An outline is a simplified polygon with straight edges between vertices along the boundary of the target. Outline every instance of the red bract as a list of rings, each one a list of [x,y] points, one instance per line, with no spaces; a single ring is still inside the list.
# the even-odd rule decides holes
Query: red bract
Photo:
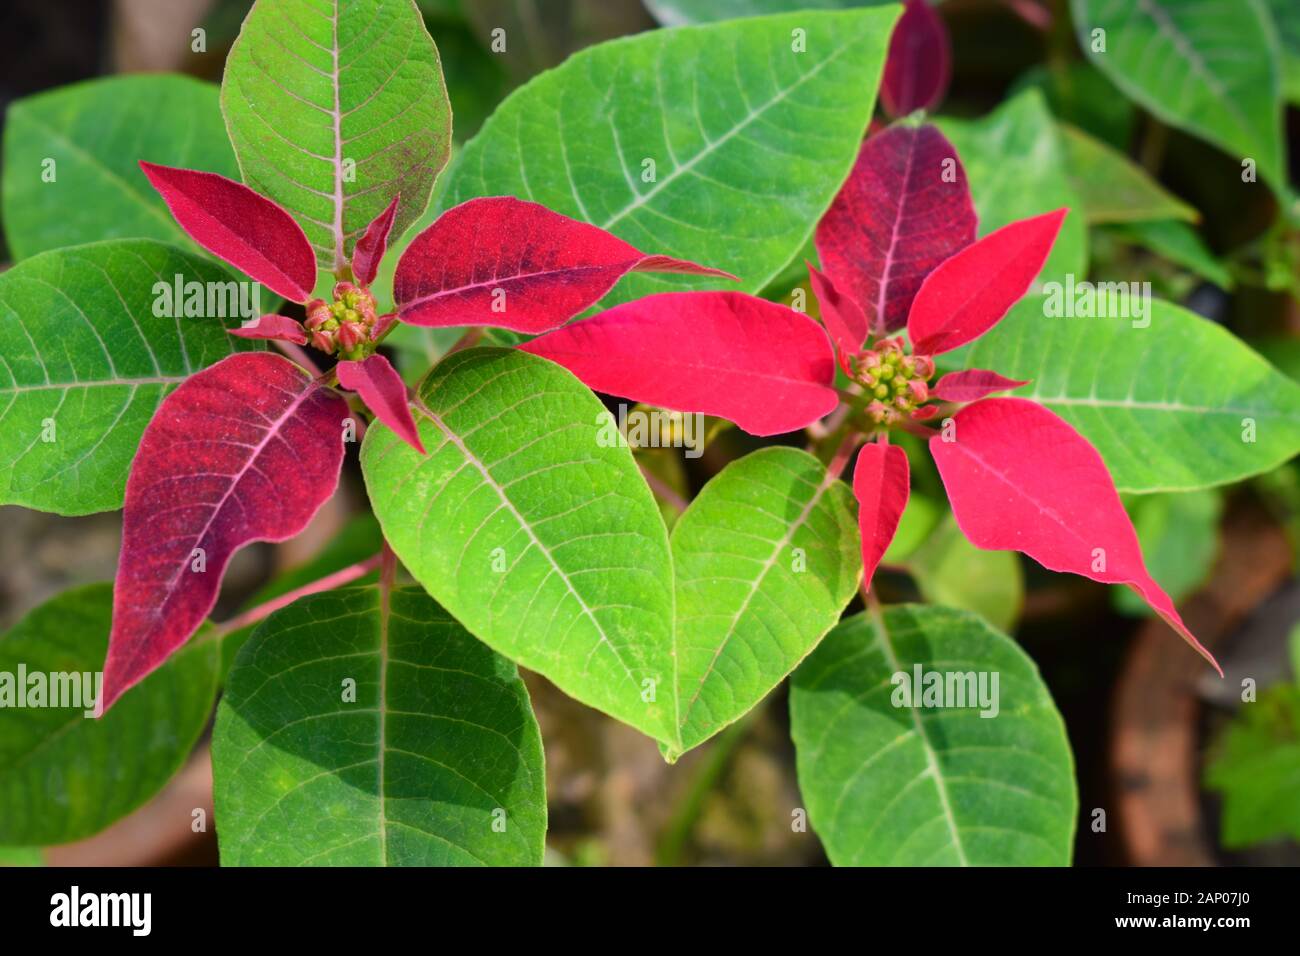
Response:
[[[1168,596],[1147,573],[1136,535],[1099,453],[1065,421],[1036,403],[1016,398],[986,399],[964,408],[954,416],[952,433],[933,437],[929,443],[959,526],[974,545],[988,549],[1013,549],[1025,553],[1049,569],[1074,573],[1102,582],[1129,585],[1196,650],[1218,669],[1213,657],[1186,628]]]
[[[945,374],[930,391],[932,396],[943,401],[963,403],[972,402],[996,392],[1009,390],[1026,385],[1026,381],[1013,380],[987,370],[971,369]]]
[[[339,384],[342,388],[357,392],[377,417],[400,437],[423,455],[425,451],[410,412],[407,387],[397,372],[383,355],[373,354],[362,362],[341,361],[336,368]]]
[[[287,359],[266,353],[236,354],[190,377],[165,399],[144,434],[127,482],[122,545],[115,586],[113,620],[103,684],[104,709],[158,666],[196,630],[214,604],[225,567],[234,551],[251,541],[281,541],[298,533],[335,490],[343,454],[343,422],[349,411],[341,399]]]
[[[864,310],[853,298],[842,294],[829,277],[819,271],[809,263],[804,262],[809,271],[811,288],[819,303],[821,318],[836,347],[836,352],[842,363],[846,362],[848,356],[854,354],[861,348],[869,333],[868,322]],[[845,364],[845,372],[849,371]]]
[[[229,329],[229,334],[248,339],[281,340],[300,345],[307,345],[307,338],[300,324],[287,316],[271,314],[262,316],[252,325]]]
[[[927,0],[905,0],[905,8],[892,35],[880,90],[881,105],[891,116],[900,117],[919,109],[932,110],[943,100],[951,75],[951,43],[942,19]]]
[[[285,209],[242,184],[213,173],[162,166],[142,161],[140,165],[148,180],[161,195],[179,224],[197,243],[288,300],[305,302],[316,281],[316,256],[305,234]]]
[[[880,339],[871,349],[849,357],[847,365],[863,394],[860,413],[870,427],[920,421],[935,413],[929,399],[972,403],[949,419],[929,443],[961,528],[976,547],[1019,550],[1051,569],[1132,586],[1194,648],[1215,663],[1182,622],[1168,596],[1147,573],[1133,529],[1099,453],[1068,424],[1043,407],[1022,399],[990,399],[983,396],[1025,384],[986,370],[968,370],[944,376],[932,389],[927,384],[934,372],[933,355],[954,349],[988,332],[1027,290],[1047,259],[1067,210],[1059,210],[1009,225],[953,255],[930,274],[915,297],[907,322],[913,354],[904,354],[902,339]],[[867,580],[893,532],[880,518],[881,482],[856,478]],[[864,474],[871,477],[879,472],[878,453],[867,448],[873,457]]]
[[[565,217],[540,205],[508,197],[473,199],[446,212],[412,242],[399,261],[394,280],[394,296],[401,321],[420,326],[488,325],[531,334],[553,330],[598,301],[629,271],[664,272],[735,278],[728,273],[664,256],[648,255],[600,228]]]
[[[377,274],[380,263],[387,249],[388,240],[399,202],[400,196],[395,195],[389,205],[370,223],[362,236],[356,243],[352,258],[352,269],[355,279],[364,286],[372,284]]]
[[[859,504],[859,523],[863,564],[863,587],[867,590],[878,564],[893,538],[908,500],[910,474],[906,454],[897,446],[873,443],[863,447],[859,453],[852,480],[853,492]]]
[[[873,333],[889,333],[903,326],[920,285],[937,266],[976,239],[976,217],[966,176],[953,147],[936,128],[895,126],[870,137],[863,145],[852,172],[816,230],[815,241],[822,268],[837,287],[861,305]],[[866,334],[840,347],[850,352],[859,350]]]
[[[810,317],[781,305],[733,291],[656,294],[615,308],[536,338],[520,348],[563,365],[594,390],[681,411],[719,415],[754,435],[771,435],[799,429],[832,410],[838,401],[834,387],[834,357],[825,333]]]
[[[908,317],[907,328],[915,352],[929,355],[950,351],[981,336],[1003,318],[1012,305],[1026,293],[1046,261],[1068,210],[1061,209],[1039,216],[1014,222],[996,231],[946,260],[927,277],[917,294]]]

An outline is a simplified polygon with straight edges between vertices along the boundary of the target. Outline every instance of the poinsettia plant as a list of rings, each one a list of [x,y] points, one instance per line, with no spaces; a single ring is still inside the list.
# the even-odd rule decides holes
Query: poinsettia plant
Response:
[[[1029,162],[1052,166],[1060,134],[1039,100],[1021,95],[984,121],[934,119],[951,81],[950,37],[930,4],[791,13],[653,31],[588,48],[509,95],[451,163],[452,116],[438,53],[413,0],[353,0],[332,10],[258,0],[228,56],[220,94],[175,78],[123,78],[86,93],[96,110],[141,110],[148,99],[209,118],[190,142],[153,140],[128,158],[96,139],[74,142],[136,191],[74,246],[51,218],[5,210],[18,265],[0,277],[0,389],[22,447],[0,460],[0,501],[71,515],[122,509],[122,541],[115,582],[60,594],[0,640],[0,659],[104,669],[93,721],[65,726],[35,710],[0,756],[0,844],[55,844],[91,834],[139,806],[175,772],[217,708],[210,751],[223,864],[540,864],[548,828],[544,748],[521,667],[652,741],[669,764],[746,721],[787,684],[802,805],[783,809],[795,834],[815,831],[832,863],[1069,863],[1079,807],[1063,719],[1033,661],[939,548],[1005,553],[999,584],[1020,582],[1016,551],[1047,569],[1126,587],[1217,669],[1148,563],[1120,494],[1215,485],[1270,470],[1300,449],[1300,390],[1229,334],[1172,304],[1069,324],[1048,309],[1048,287],[1087,274],[1086,211],[1065,177],[1022,189]],[[299,536],[352,478],[364,481],[365,514],[308,566],[273,580],[229,618],[210,621],[238,551]],[[7,137],[53,125],[76,110],[35,101],[12,110]],[[212,306],[216,292],[244,283],[285,303],[243,314]],[[705,463],[689,482],[676,446],[689,430]],[[894,602],[899,570],[918,581],[921,603]],[[940,509],[939,489],[951,508],[928,529],[908,530],[921,508]],[[194,309],[160,306],[162,295],[194,286]],[[43,785],[63,788],[43,813],[26,796]]]

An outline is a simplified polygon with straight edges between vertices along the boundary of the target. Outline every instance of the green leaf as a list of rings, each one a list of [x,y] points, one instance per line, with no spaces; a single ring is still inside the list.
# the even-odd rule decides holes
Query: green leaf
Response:
[[[1040,90],[1055,116],[1120,150],[1128,148],[1136,112],[1135,107],[1104,75],[1085,60],[1034,66],[1020,76],[1006,95],[1013,96],[1030,87]]]
[[[0,867],[40,867],[45,865],[44,853],[40,847],[0,847]]]
[[[1022,299],[996,328],[967,347],[942,358],[956,367],[988,368],[1032,383],[1014,394],[1040,402],[1072,424],[1099,450],[1121,492],[1183,491],[1223,484],[1273,469],[1300,452],[1300,388],[1225,329],[1171,303],[1148,299],[1149,311],[1144,318],[1048,317],[1051,296]]]
[[[1252,343],[1255,348],[1281,371],[1300,383],[1300,338],[1276,338],[1260,340]]]
[[[157,793],[183,764],[208,720],[216,688],[219,646],[203,629],[162,666],[129,692],[102,718],[86,717],[83,700],[71,707],[52,707],[52,692],[43,707],[4,705],[4,734],[0,736],[0,844],[47,845],[72,841],[95,833],[144,804]],[[31,612],[0,639],[0,673],[17,682],[20,667],[25,669],[31,693],[31,674],[90,676],[94,695],[99,694],[99,672],[107,651],[112,605],[112,585],[103,583],[64,592]],[[0,677],[0,700],[5,700],[5,677]],[[69,689],[62,679],[48,686]]]
[[[1166,190],[1143,169],[1122,153],[1068,124],[1060,125],[1070,179],[1082,202],[1088,224],[1159,220],[1199,220],[1199,213]]]
[[[239,326],[240,318],[155,316],[175,295],[160,295],[163,286],[174,291],[177,281],[209,283],[204,291],[222,293],[221,305],[229,306],[240,289],[229,274],[208,261],[151,240],[116,240],[42,253],[0,275],[0,428],[7,437],[0,451],[0,501],[72,516],[115,509],[122,506],[127,474],[143,431],[164,397],[191,374],[235,352],[264,346],[228,335],[225,328]],[[240,309],[227,307],[213,310],[233,315]]]
[[[305,597],[267,619],[241,651],[220,706],[213,741],[214,792],[222,865],[539,865],[547,827],[541,737],[524,687],[514,666],[481,644],[416,587],[385,592],[375,586],[326,592]]]
[[[1207,246],[1197,231],[1185,223],[1171,220],[1158,222],[1135,222],[1110,226],[1108,230],[1122,241],[1148,249],[1227,291],[1231,291],[1236,283],[1228,269]]]
[[[1284,95],[1293,103],[1300,103],[1300,8],[1291,0],[1263,0],[1271,15],[1281,48]]]
[[[315,248],[320,269],[336,273],[350,257],[356,239],[399,192],[401,199],[391,233],[397,237],[425,210],[434,181],[450,155],[451,113],[437,51],[412,0],[319,3],[314,0],[262,0],[251,11],[227,59],[220,100],[246,184],[280,203],[294,215]]]
[[[1266,689],[1256,702],[1245,703],[1214,744],[1205,775],[1205,786],[1223,795],[1221,838],[1223,845],[1233,850],[1284,837],[1300,841],[1300,689],[1291,684]]]
[[[975,612],[1000,631],[1013,630],[1024,602],[1023,570],[1016,552],[982,550],[969,543],[950,514],[907,562],[923,597],[929,602]]]
[[[158,193],[147,182],[137,163],[142,159],[173,166],[197,168],[239,178],[218,103],[216,86],[175,75],[128,75],[88,81],[21,99],[9,106],[5,123],[3,167],[3,218],[8,245],[15,261],[55,248],[114,238],[151,238],[198,250],[175,222]]]
[[[477,637],[523,666],[543,674],[568,694],[670,745],[679,745],[674,688],[672,567],[667,534],[656,505],[627,448],[601,439],[608,414],[594,395],[565,369],[525,353],[496,348],[455,352],[436,367],[418,391],[432,417],[420,415],[419,431],[429,456],[423,457],[381,424],[368,428],[360,456],[370,499],[387,539],[413,577]]]
[[[709,481],[674,527],[671,542],[676,574],[676,679],[682,743],[680,751],[668,750],[670,759],[699,744],[746,713],[799,664],[833,626],[856,591],[861,575],[860,545],[852,494],[847,485],[830,475],[815,457],[794,448],[771,446],[734,461]]]
[[[1080,278],[1087,274],[1088,256],[1087,229],[1082,210],[1082,202],[1066,172],[1066,156],[1056,124],[1038,90],[1027,89],[980,120],[939,119],[936,123],[956,148],[968,178],[979,219],[979,233],[982,237],[1012,222],[1063,207],[1071,208],[1038,281],[1062,281],[1068,273]]]
[[[1218,525],[1222,510],[1222,497],[1213,489],[1180,494],[1144,495],[1128,503],[1128,509],[1137,533],[1147,568],[1175,602],[1180,601],[1208,578],[1218,550]],[[1148,605],[1128,587],[1113,587],[1112,594],[1116,607],[1124,613],[1135,616],[1154,616]]]
[[[1162,120],[1212,142],[1238,158],[1254,158],[1262,175],[1279,187],[1286,184],[1286,161],[1281,129],[1280,58],[1277,39],[1262,0],[1241,0],[1232,4],[1216,0],[1070,0],[1080,45],[1093,63],[1123,91]],[[1104,52],[1094,48],[1093,32],[1104,30]]]
[[[799,782],[810,820],[834,865],[1067,865],[1070,861],[1077,808],[1073,764],[1064,725],[1032,661],[1015,643],[972,614],[936,607],[904,605],[884,608],[882,621],[863,614],[845,620],[793,675],[790,704]],[[957,675],[985,675],[987,692],[997,676],[997,716],[982,718],[979,704],[958,709],[955,695],[941,709],[907,694],[916,667],[957,683]]]
[[[509,96],[455,161],[443,200],[446,207],[483,195],[511,195],[541,203],[561,213],[600,226],[648,253],[686,258],[735,273],[744,291],[759,292],[800,251],[851,169],[869,119],[897,6],[886,9],[798,14],[644,33],[586,49]],[[640,275],[626,277],[602,302],[607,306],[669,289],[738,287],[727,280]],[[806,31],[806,52],[796,52],[794,30]]]
[[[885,5],[896,0],[645,0],[646,7],[661,25],[670,27],[805,10],[832,10]]]

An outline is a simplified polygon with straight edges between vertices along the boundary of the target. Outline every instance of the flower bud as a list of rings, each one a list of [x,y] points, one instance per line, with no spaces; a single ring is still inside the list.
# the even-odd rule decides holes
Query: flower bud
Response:
[[[306,308],[307,316],[305,324],[308,329],[314,331],[318,330],[332,318],[332,313],[328,304],[320,299],[312,299],[307,304]]]
[[[340,301],[350,294],[355,296],[361,291],[354,283],[344,280],[336,283],[333,290],[333,298]]]
[[[334,333],[323,330],[312,331],[311,338],[311,344],[320,351],[327,353],[333,353],[335,349],[335,344]]]
[[[935,374],[935,366],[933,361],[929,356],[923,355],[912,356],[916,373],[921,379],[928,380]]]
[[[928,400],[929,396],[928,388],[925,382],[919,379],[912,379],[907,384],[912,400],[916,403],[923,403]]]
[[[345,351],[351,351],[366,339],[367,335],[363,326],[359,322],[351,321],[341,325],[337,334],[340,347]]]
[[[880,401],[872,401],[866,408],[868,416],[875,422],[881,424],[886,423],[892,419],[894,414],[890,408]]]

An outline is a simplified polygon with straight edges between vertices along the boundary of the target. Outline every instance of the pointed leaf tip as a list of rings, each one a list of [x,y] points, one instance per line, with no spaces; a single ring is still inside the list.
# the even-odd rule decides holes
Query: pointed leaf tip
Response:
[[[343,422],[349,412],[343,400],[284,357],[265,352],[239,353],[191,376],[164,399],[141,439],[127,483],[121,552],[115,584],[113,615],[102,693],[105,711],[127,690],[162,664],[200,626],[215,602],[224,571],[233,552],[254,541],[282,541],[299,533],[336,488],[343,455]]]
[[[287,211],[243,184],[214,173],[163,166],[143,161],[138,165],[165,202],[178,223],[195,242],[285,298],[297,302],[306,302],[316,281],[316,256],[304,232]]]
[[[951,77],[951,42],[942,18],[927,0],[905,0],[905,8],[892,34],[880,89],[881,105],[890,116],[901,117],[919,109],[932,110],[942,101]]]
[[[566,217],[539,204],[504,196],[472,199],[447,211],[416,237],[399,260],[394,280],[394,297],[402,322],[431,327],[483,325],[535,335],[557,328],[601,299],[625,274],[635,271],[671,272],[734,279],[729,273],[666,256],[648,255],[598,227]]]
[[[395,194],[388,206],[368,225],[363,235],[356,243],[352,257],[352,270],[356,281],[365,286],[369,286],[374,282],[382,259],[386,251],[390,232],[395,218],[401,194]]]
[[[404,441],[422,455],[426,453],[410,410],[407,387],[387,358],[379,354],[374,354],[362,361],[340,361],[336,368],[340,386],[357,393],[381,422],[390,428]]]
[[[1031,287],[1047,259],[1068,210],[1064,208],[1011,223],[974,243],[946,260],[928,276],[918,292],[909,313],[907,325],[915,353],[931,355],[950,351],[983,335],[992,328]]]
[[[900,446],[873,443],[866,444],[859,452],[853,475],[853,492],[859,504],[859,522],[863,567],[863,589],[869,590],[872,577],[896,532],[909,497],[910,472],[906,455]]]
[[[955,414],[948,441],[940,434],[928,442],[959,526],[973,545],[989,550],[1019,550],[1050,570],[1077,574],[1104,583],[1129,585],[1218,671],[1218,663],[1186,627],[1169,597],[1148,574],[1134,529],[1099,453],[1063,419],[1032,401],[1016,398],[988,398],[967,406]]]

